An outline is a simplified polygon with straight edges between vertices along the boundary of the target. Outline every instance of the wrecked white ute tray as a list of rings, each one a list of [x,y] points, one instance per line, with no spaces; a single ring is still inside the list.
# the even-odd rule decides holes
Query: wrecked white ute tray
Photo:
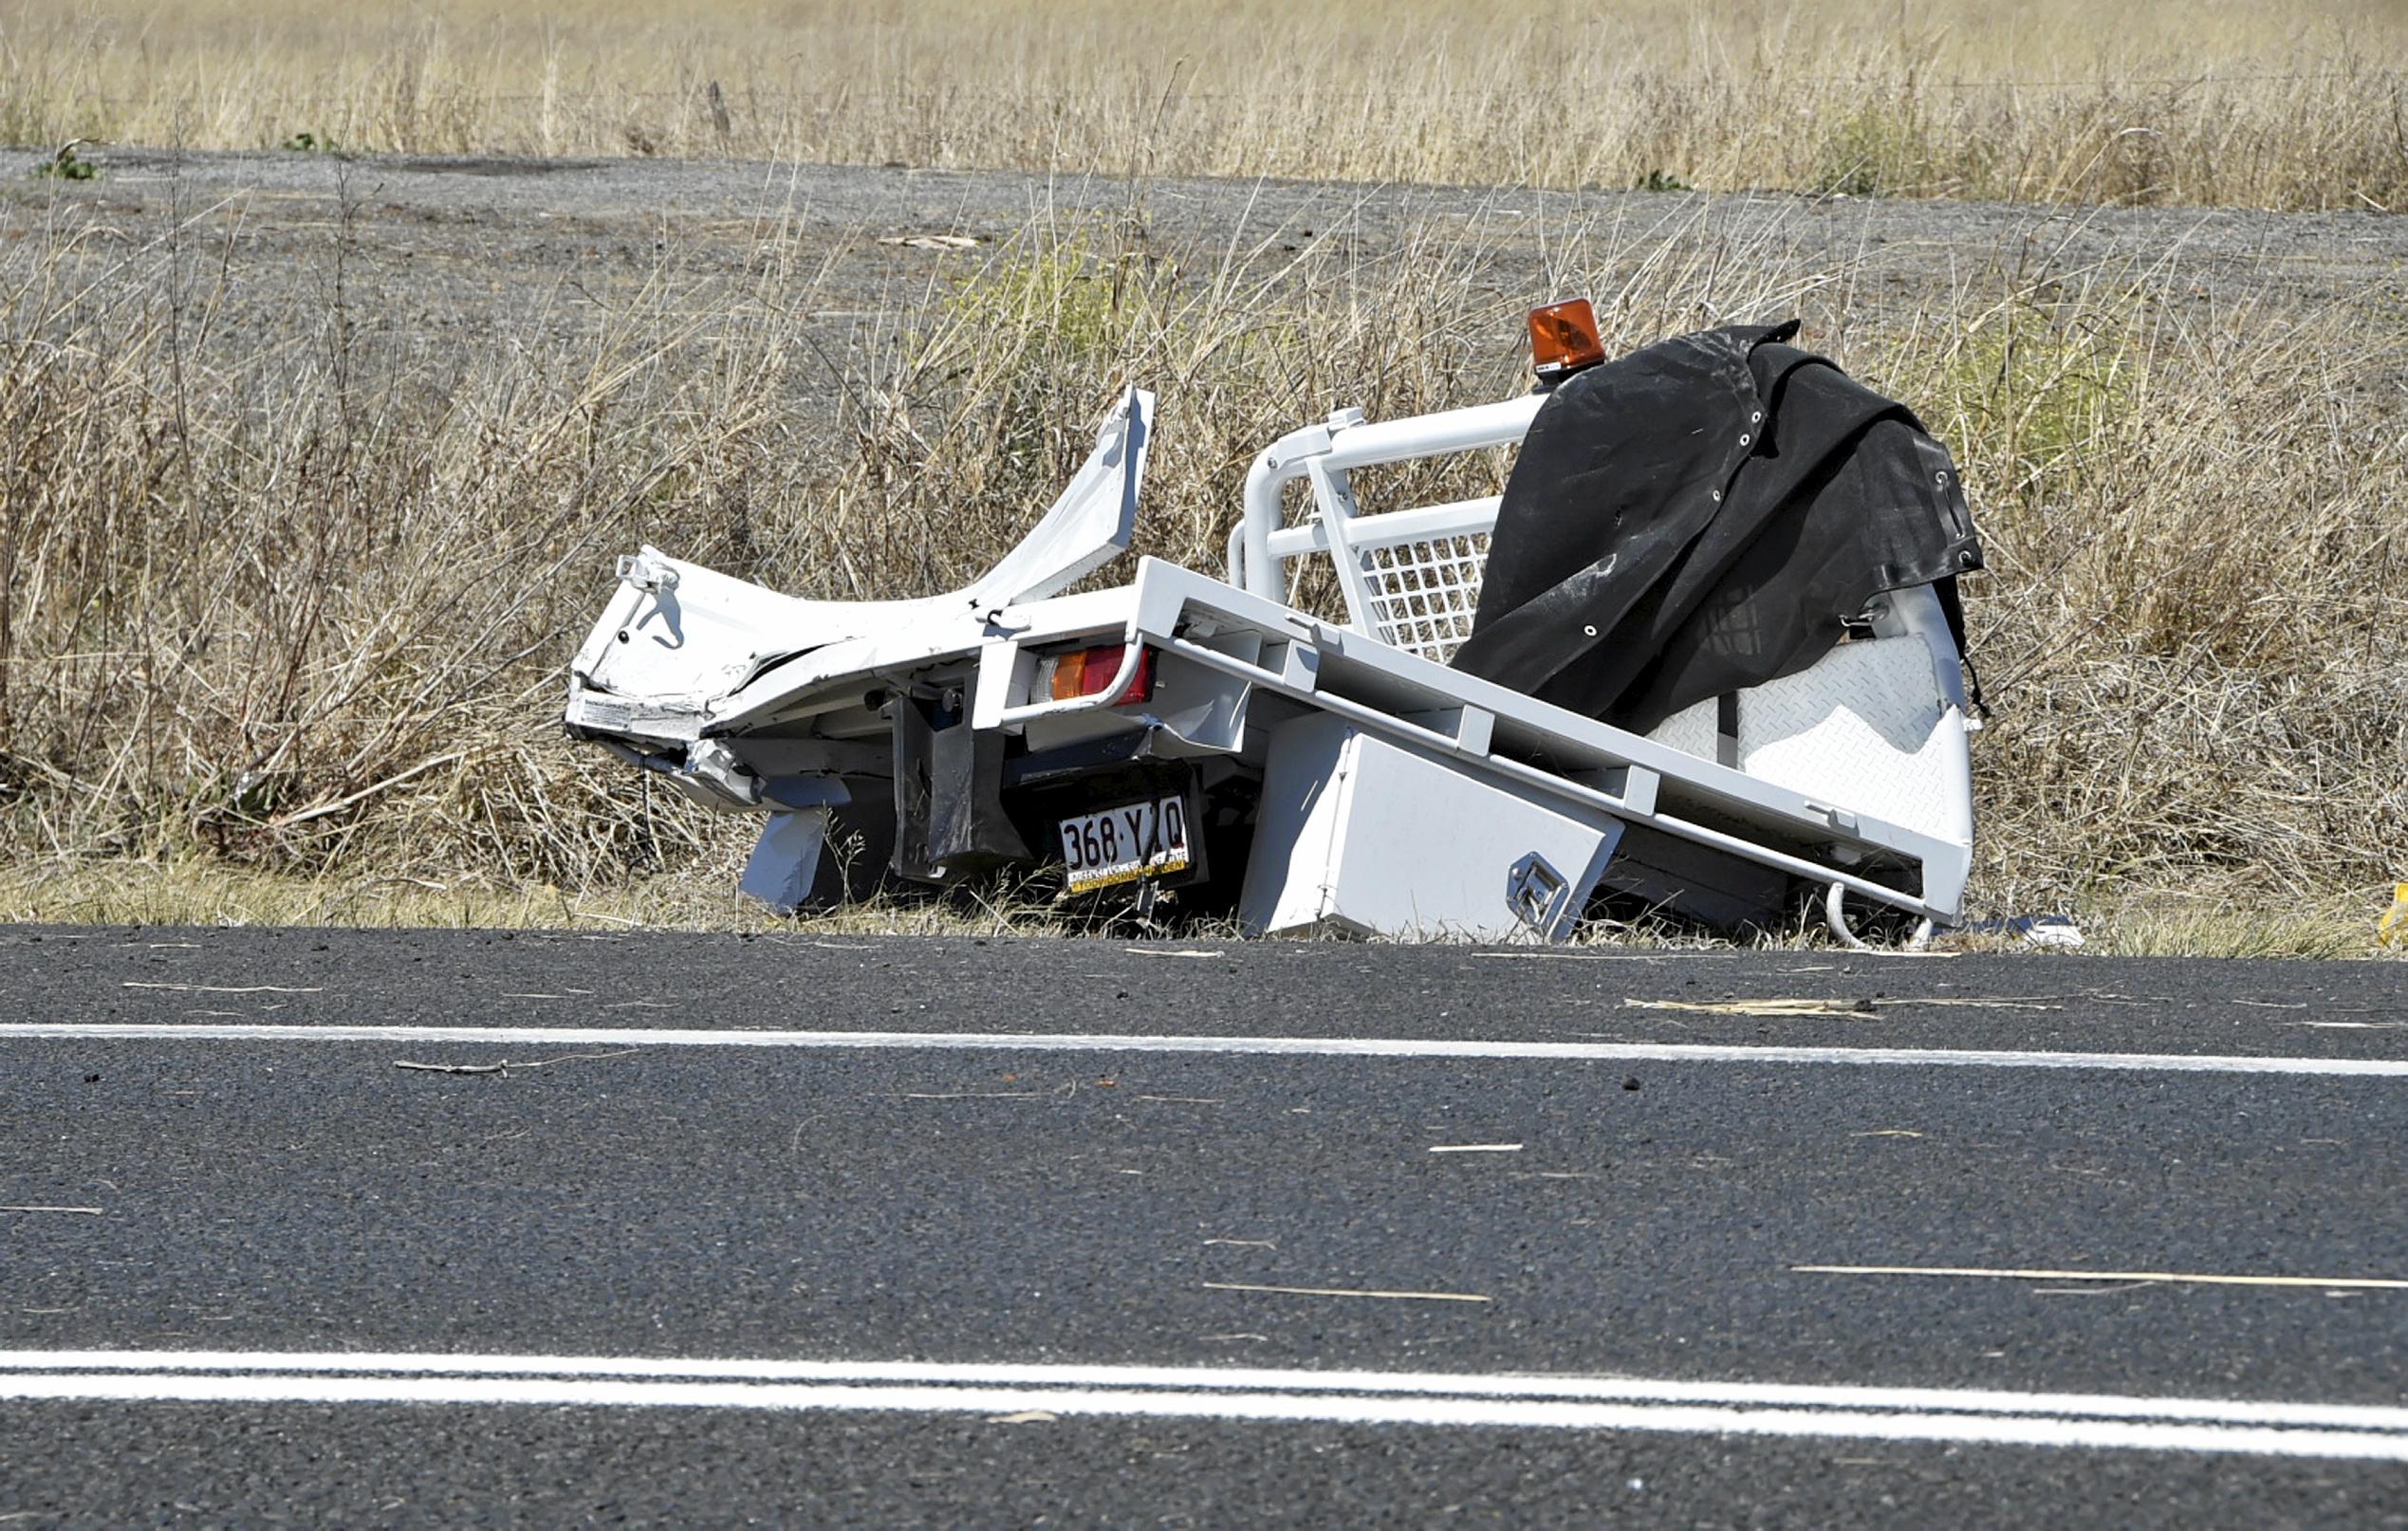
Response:
[[[1973,842],[1967,706],[1952,614],[1930,583],[1881,590],[1847,616],[1846,637],[1805,669],[1682,709],[1639,733],[1449,666],[1472,630],[1499,498],[1365,511],[1353,480],[1363,469],[1519,442],[1549,396],[1373,424],[1352,410],[1280,438],[1253,460],[1222,579],[1143,558],[1125,585],[1060,594],[1128,548],[1153,419],[1152,396],[1130,390],[1102,423],[1094,453],[1026,540],[972,587],[924,599],[829,603],[789,598],[646,549],[621,562],[620,585],[573,664],[566,724],[700,802],[765,820],[743,888],[782,911],[825,905],[900,882],[938,886],[994,869],[1050,870],[1065,896],[1125,897],[1234,916],[1249,932],[1335,932],[1405,939],[1562,940],[1603,899],[1733,928],[1778,922],[1810,891],[1845,940],[1844,898],[1890,910],[1918,937],[1957,918]],[[1302,564],[1332,560],[1343,620],[1288,604]]]
[[[787,597],[668,556],[648,545],[619,563],[620,588],[572,663],[571,726],[666,740],[695,740],[730,697],[783,660],[830,644],[946,627],[983,618],[1015,602],[1053,595],[1125,552],[1132,536],[1153,405],[1153,396],[1132,390],[1105,420],[1092,456],[1028,536],[972,587],[942,596],[897,601],[814,601]]]

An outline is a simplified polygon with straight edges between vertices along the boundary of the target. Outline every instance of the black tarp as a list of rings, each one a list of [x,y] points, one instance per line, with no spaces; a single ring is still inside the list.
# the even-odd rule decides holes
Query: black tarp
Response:
[[[1934,583],[1953,624],[1962,627],[1953,577],[1982,563],[1954,463],[1907,408],[1859,384],[1828,360],[1790,345],[1797,323],[1774,326],[1732,326],[1671,339],[1566,378],[1538,411],[1503,493],[1472,635],[1454,656],[1454,667],[1591,716],[1644,732],[1685,707],[1806,669],[1824,655],[1878,592]]]

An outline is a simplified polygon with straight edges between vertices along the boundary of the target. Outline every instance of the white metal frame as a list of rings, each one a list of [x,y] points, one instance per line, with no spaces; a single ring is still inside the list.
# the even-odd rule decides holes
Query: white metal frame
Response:
[[[1258,455],[1246,477],[1243,518],[1229,539],[1229,581],[1267,599],[1283,599],[1287,592],[1285,563],[1316,551],[1331,554],[1351,625],[1416,655],[1443,661],[1469,632],[1471,607],[1476,604],[1478,581],[1470,565],[1485,560],[1485,545],[1468,545],[1493,530],[1498,501],[1491,497],[1361,517],[1348,477],[1354,470],[1518,443],[1546,399],[1533,395],[1499,403],[1371,424],[1355,409],[1335,413],[1324,423],[1287,434]],[[1283,490],[1300,478],[1309,484],[1317,514],[1304,526],[1287,526]]]

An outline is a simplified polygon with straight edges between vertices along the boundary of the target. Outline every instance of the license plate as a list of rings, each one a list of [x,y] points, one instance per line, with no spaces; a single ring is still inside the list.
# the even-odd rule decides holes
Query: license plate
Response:
[[[1188,870],[1192,859],[1185,797],[1174,795],[1061,820],[1060,838],[1068,875],[1068,891],[1075,894]]]

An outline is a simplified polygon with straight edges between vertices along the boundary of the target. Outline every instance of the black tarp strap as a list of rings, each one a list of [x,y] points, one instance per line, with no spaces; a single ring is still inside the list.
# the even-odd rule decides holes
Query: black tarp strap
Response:
[[[1985,720],[1994,715],[1984,698],[1981,682],[1970,654],[1966,619],[1961,595],[1955,578],[1949,578],[1935,582],[1935,588],[1966,677],[1969,707],[1973,715]]]

